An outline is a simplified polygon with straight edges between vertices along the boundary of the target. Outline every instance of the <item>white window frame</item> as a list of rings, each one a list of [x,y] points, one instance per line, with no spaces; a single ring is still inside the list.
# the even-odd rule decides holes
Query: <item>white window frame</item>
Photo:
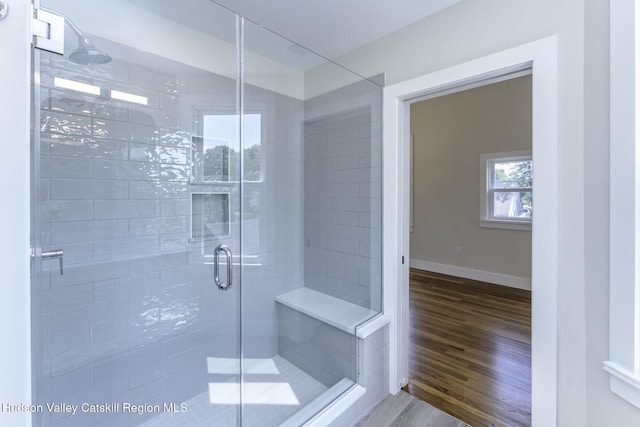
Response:
[[[480,226],[487,228],[496,228],[531,231],[532,218],[501,218],[493,217],[491,213],[494,194],[497,190],[493,188],[493,172],[495,163],[510,162],[532,160],[532,154],[531,150],[483,154],[480,159]],[[510,192],[515,190],[524,191],[533,191],[533,187],[525,187],[516,189],[504,189]]]
[[[640,172],[639,121],[640,103],[640,74],[637,62],[640,57],[638,27],[638,1],[612,1],[610,5],[610,240],[610,289],[609,360],[604,362],[604,368],[610,375],[610,390],[640,409]]]

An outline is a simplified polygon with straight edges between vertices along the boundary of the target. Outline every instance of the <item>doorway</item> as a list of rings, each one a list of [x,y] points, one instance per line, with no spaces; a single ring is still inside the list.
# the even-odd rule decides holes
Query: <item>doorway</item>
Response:
[[[472,425],[530,425],[531,396],[531,230],[533,219],[533,167],[531,159],[531,75],[525,72],[504,76],[505,80],[417,102],[411,104],[411,196],[409,306],[409,383],[405,391]]]
[[[532,332],[532,426],[555,426],[557,402],[557,317],[558,228],[557,209],[558,204],[557,103],[557,42],[555,37],[550,37],[437,71],[385,88],[385,143],[384,147],[385,171],[384,237],[385,241],[385,311],[392,321],[390,332],[390,393],[397,393],[408,381],[408,289],[409,265],[406,259],[410,258],[409,239],[409,165],[410,155],[409,108],[412,103],[427,95],[444,94],[461,86],[484,85],[491,79],[527,69],[532,69],[532,93],[533,162],[546,173],[534,177],[534,186],[537,190],[536,226],[532,229],[532,287],[533,291]]]

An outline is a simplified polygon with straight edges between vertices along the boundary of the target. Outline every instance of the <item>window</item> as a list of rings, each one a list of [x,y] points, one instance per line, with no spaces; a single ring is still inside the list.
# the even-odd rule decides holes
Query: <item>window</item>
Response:
[[[481,214],[480,223],[482,227],[530,230],[533,212],[533,165],[530,151],[485,154],[481,156]]]
[[[192,192],[191,231],[191,242],[202,241],[223,237],[233,237],[238,221],[242,218],[244,232],[242,237],[242,257],[245,265],[259,265],[261,253],[266,252],[265,239],[261,239],[262,219],[265,215],[261,211],[264,195],[263,185],[266,174],[266,158],[263,137],[266,141],[264,108],[257,106],[242,116],[227,111],[195,110],[196,124],[199,134],[191,137],[190,185],[204,189]],[[243,152],[240,156],[240,128],[241,124]],[[240,213],[239,194],[242,198],[242,211]],[[243,179],[241,180],[241,158],[243,162]],[[241,194],[239,191],[241,182],[243,184]],[[216,190],[211,193],[204,190]]]
[[[202,114],[202,136],[192,137],[192,182],[222,182],[227,181],[238,182],[239,178],[240,159],[238,151],[239,141],[239,116],[234,114]],[[244,114],[243,118],[244,158],[244,182],[262,182],[262,177],[261,165],[262,161],[261,148],[262,126],[262,114]]]

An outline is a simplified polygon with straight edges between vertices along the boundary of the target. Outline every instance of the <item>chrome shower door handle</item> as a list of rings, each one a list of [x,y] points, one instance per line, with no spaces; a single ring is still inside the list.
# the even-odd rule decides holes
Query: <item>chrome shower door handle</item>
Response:
[[[225,290],[229,289],[232,285],[232,266],[233,260],[231,251],[228,246],[221,244],[217,246],[214,252],[214,279],[216,284],[220,290]],[[220,252],[224,252],[226,256],[227,268],[227,283],[221,282],[219,275],[219,256]]]

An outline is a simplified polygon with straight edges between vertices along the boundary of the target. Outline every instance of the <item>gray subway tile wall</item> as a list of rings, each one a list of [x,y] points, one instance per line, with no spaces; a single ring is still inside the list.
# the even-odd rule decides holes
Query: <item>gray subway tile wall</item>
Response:
[[[347,333],[299,311],[284,305],[278,305],[277,312],[280,332],[278,346],[280,355],[303,370],[326,386],[331,387],[345,377],[355,381],[355,336]]]
[[[381,118],[382,100],[380,88],[368,81],[362,81],[309,100],[305,101],[304,152],[305,204],[304,209],[305,269],[305,286],[377,311],[381,310],[381,234],[382,230],[381,213],[382,200],[381,187],[382,164],[381,145]]]
[[[245,84],[246,111],[262,116],[260,180],[244,183],[242,244],[245,257],[242,274],[244,338],[239,337],[239,289],[221,293],[212,283],[211,255],[216,243],[225,242],[239,256],[239,201],[236,183],[197,184],[190,181],[191,137],[202,133],[202,114],[228,114],[236,102],[236,81],[155,57],[148,68],[116,59],[100,67],[80,66],[54,56],[42,53],[41,196],[42,250],[64,249],[65,273],[60,276],[56,260],[43,261],[38,290],[38,325],[42,360],[38,367],[40,402],[120,402],[145,403],[180,402],[207,390],[210,380],[205,357],[238,357],[239,339],[244,340],[245,357],[271,357],[295,350],[285,335],[288,327],[278,315],[274,297],[303,285],[378,311],[381,306],[381,192],[380,89],[364,82],[306,101]],[[290,354],[291,362],[303,367],[327,384],[355,374],[355,337],[305,319],[313,339]],[[205,243],[190,238],[191,192],[231,192],[231,236]],[[47,426],[135,425],[152,415],[101,414],[74,416],[47,413],[41,421]],[[135,105],[54,87],[54,76],[147,96],[148,106]],[[329,368],[311,367],[320,353]]]
[[[359,354],[362,361],[359,373],[361,384],[366,387],[367,391],[365,395],[356,402],[358,418],[362,418],[366,414],[388,395],[389,386],[388,359],[389,352],[388,345],[388,334],[389,328],[386,326],[363,340],[359,340]]]
[[[366,388],[366,393],[345,411],[336,419],[328,425],[332,427],[337,427],[350,426],[354,425],[367,414],[380,402],[389,394],[388,353],[389,355],[388,342],[388,326],[385,326],[366,338],[357,340],[358,364],[358,383]]]
[[[189,182],[191,136],[200,133],[201,113],[226,113],[235,102],[235,81],[171,62],[171,73],[161,71],[162,66],[147,68],[115,59],[105,67],[79,66],[43,53],[41,152],[41,210],[43,251],[60,248],[65,250],[65,272],[60,276],[55,260],[41,262],[47,275],[39,282],[39,328],[41,332],[40,400],[69,403],[121,401],[136,403],[179,402],[208,389],[207,357],[238,357],[238,292],[220,292],[212,282],[213,270],[207,256],[214,244],[190,241],[190,192],[228,190],[231,185],[203,186]],[[300,162],[300,124],[293,119],[302,115],[303,102],[263,89],[246,86],[246,96],[258,101],[263,115],[262,181],[254,184],[260,191],[247,191],[245,205],[254,207],[251,229],[246,238],[259,266],[252,282],[247,273],[247,287],[270,287],[270,299],[248,299],[246,312],[256,313],[253,337],[261,343],[247,348],[268,358],[277,353],[277,326],[274,296],[302,285],[302,187]],[[55,88],[54,76],[147,96],[149,105],[145,107]],[[116,414],[72,416],[46,414],[41,422],[51,426],[135,425],[147,417]],[[233,251],[239,255],[237,242]]]
[[[54,200],[83,200],[87,199],[91,200],[95,199],[100,200],[127,199],[129,196],[129,181],[105,181],[92,179],[90,180],[66,179],[50,179],[50,197]]]

